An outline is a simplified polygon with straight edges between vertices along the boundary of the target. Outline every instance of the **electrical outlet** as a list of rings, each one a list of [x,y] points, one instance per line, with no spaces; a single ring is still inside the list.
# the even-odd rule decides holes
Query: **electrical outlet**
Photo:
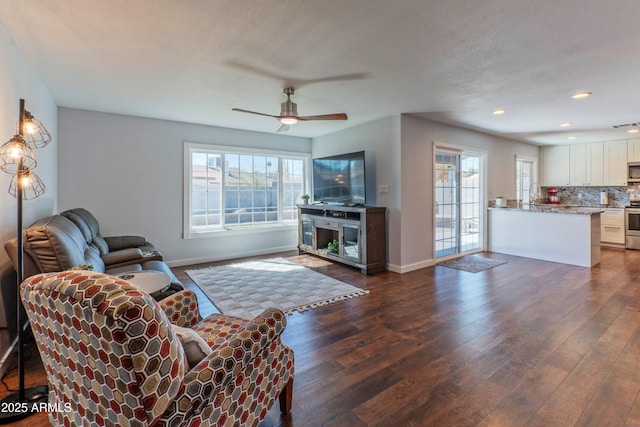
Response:
[[[382,194],[387,194],[388,192],[388,185],[379,185],[379,193]]]

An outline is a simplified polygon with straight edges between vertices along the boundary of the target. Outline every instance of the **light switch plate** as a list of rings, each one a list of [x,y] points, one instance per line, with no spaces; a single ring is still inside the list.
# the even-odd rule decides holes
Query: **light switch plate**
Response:
[[[388,193],[388,185],[379,185],[379,192],[380,194],[384,194]]]

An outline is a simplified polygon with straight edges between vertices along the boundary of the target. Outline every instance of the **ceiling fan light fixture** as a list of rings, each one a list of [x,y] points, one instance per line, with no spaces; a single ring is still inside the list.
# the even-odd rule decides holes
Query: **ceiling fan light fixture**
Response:
[[[281,132],[288,131],[290,126],[302,121],[302,122],[318,120],[347,120],[347,116],[346,113],[340,113],[304,116],[299,116],[297,110],[297,104],[291,101],[290,97],[294,94],[294,88],[290,87],[286,87],[283,92],[287,96],[287,100],[281,104],[281,110],[279,115],[275,115],[253,111],[237,108],[231,109],[234,111],[258,115],[275,118],[282,124],[276,132]]]

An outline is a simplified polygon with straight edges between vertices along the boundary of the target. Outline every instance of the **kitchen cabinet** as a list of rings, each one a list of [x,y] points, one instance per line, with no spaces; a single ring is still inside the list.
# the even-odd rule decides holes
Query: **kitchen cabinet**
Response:
[[[604,183],[604,164],[603,160],[604,154],[604,145],[601,141],[596,143],[578,144],[570,145],[570,185],[575,186],[602,186]]]
[[[624,208],[606,208],[601,215],[601,243],[605,244],[610,243],[610,244],[623,245],[625,244],[625,213]]]
[[[542,182],[544,186],[565,186],[570,185],[570,145],[564,145],[562,146],[546,146],[542,148],[543,169],[542,178]]]
[[[640,139],[632,139],[627,141],[627,162],[640,162]]]
[[[628,140],[621,140],[619,141],[610,141],[604,142],[604,185],[609,186],[627,186]],[[638,148],[640,152],[640,143]]]
[[[627,162],[635,161],[640,162],[640,139],[635,139],[557,146],[546,146],[542,148],[542,185],[547,186],[627,186]]]
[[[601,212],[572,211],[558,209],[541,212],[536,210],[489,208],[488,213],[488,250],[493,252],[582,266],[587,267],[592,267],[600,262],[601,250]]]

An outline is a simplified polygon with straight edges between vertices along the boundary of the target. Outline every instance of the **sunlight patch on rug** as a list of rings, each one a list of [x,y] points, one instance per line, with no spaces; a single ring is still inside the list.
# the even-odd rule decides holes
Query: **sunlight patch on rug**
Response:
[[[212,301],[215,306],[224,314],[250,319],[260,314],[265,308],[276,307],[290,315],[295,311],[302,312],[312,308],[367,294],[369,291],[358,288],[281,258],[275,258],[185,271],[199,287]]]

